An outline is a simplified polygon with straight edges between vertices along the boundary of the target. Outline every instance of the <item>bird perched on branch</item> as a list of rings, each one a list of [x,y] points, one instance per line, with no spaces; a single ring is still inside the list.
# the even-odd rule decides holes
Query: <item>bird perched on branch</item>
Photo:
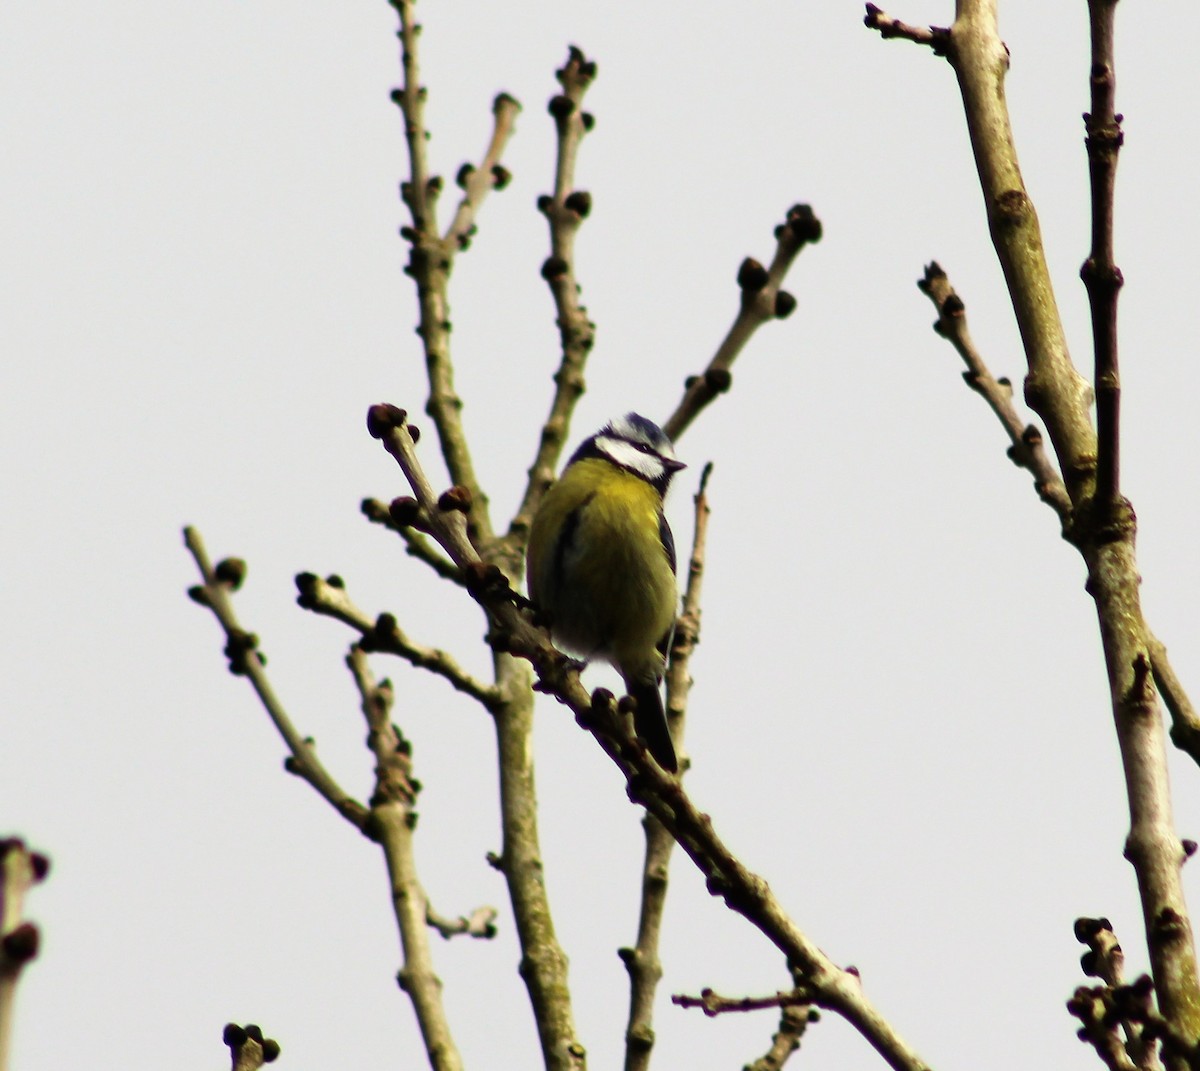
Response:
[[[663,500],[673,474],[684,467],[664,432],[650,420],[632,412],[609,423],[579,446],[558,480],[544,496],[532,523],[527,558],[527,581],[530,598],[548,615],[552,636],[568,652],[584,659],[601,658],[615,665],[635,703],[635,730],[659,765],[673,773],[678,766],[659,689],[679,601],[673,536],[663,512]]]

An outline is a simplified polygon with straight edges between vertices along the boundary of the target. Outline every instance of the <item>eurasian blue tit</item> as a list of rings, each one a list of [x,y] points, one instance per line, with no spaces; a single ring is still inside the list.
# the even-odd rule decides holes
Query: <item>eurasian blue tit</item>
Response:
[[[683,467],[664,431],[647,419],[632,412],[611,422],[580,445],[558,480],[545,494],[532,522],[527,559],[527,580],[530,599],[548,615],[552,636],[557,644],[582,659],[601,658],[614,664],[636,704],[634,722],[637,733],[663,770],[677,771],[677,761],[659,690],[679,601],[673,536],[663,511],[663,499],[674,473]]]

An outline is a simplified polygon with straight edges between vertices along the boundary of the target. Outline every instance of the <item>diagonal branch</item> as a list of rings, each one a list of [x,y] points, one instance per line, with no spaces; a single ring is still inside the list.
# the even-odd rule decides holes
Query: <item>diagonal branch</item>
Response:
[[[796,204],[788,211],[785,221],[775,228],[776,249],[769,269],[748,256],[742,263],[736,276],[741,295],[739,310],[730,328],[704,372],[686,380],[684,395],[674,412],[662,426],[671,441],[677,441],[701,412],[721,394],[729,390],[732,383],[732,365],[757,329],[769,320],[786,318],[795,308],[796,300],[790,293],[781,289],[783,281],[795,258],[806,245],[820,241],[823,227],[809,205]]]
[[[493,101],[494,129],[487,149],[479,166],[464,164],[460,169],[456,179],[464,194],[443,239],[446,246],[456,246],[461,250],[466,250],[475,231],[475,218],[482,203],[490,191],[503,189],[512,177],[500,162],[504,150],[513,132],[516,118],[522,108],[519,102],[508,93],[501,93]]]
[[[267,678],[264,658],[258,650],[258,637],[242,628],[233,609],[231,595],[240,586],[245,574],[245,563],[237,559],[225,559],[214,568],[209,558],[201,534],[193,527],[184,528],[184,541],[194,560],[202,578],[202,583],[189,589],[190,598],[213,612],[226,637],[226,649],[230,671],[236,676],[244,676],[251,684],[265,710],[291,753],[285,765],[287,770],[306,781],[349,822],[365,834],[367,821],[367,809],[343,790],[317,757],[312,739],[300,734]]]
[[[1170,737],[1173,744],[1200,764],[1200,718],[1172,667],[1165,645],[1154,635],[1147,633],[1147,645],[1155,682],[1171,717]]]
[[[873,3],[866,3],[866,14],[863,21],[867,27],[877,30],[884,39],[898,38],[931,48],[935,55],[945,55],[948,44],[950,32],[947,28],[931,26],[925,27],[908,24],[889,15]]]
[[[396,532],[405,543],[407,554],[425,563],[441,578],[460,585],[464,582],[459,570],[410,523],[401,523],[392,517],[392,508],[373,498],[362,499],[361,511],[371,522]]]
[[[1004,428],[1011,442],[1008,455],[1015,464],[1028,470],[1034,476],[1034,485],[1039,497],[1055,511],[1065,532],[1069,529],[1072,517],[1072,505],[1058,470],[1044,449],[1042,435],[1038,428],[1021,420],[1012,401],[1013,393],[1010,381],[993,378],[969,334],[964,304],[952,287],[946,274],[936,262],[930,262],[918,286],[931,300],[939,314],[933,330],[952,343],[969,370],[963,375],[967,385],[983,397]]]
[[[361,635],[361,647],[367,651],[391,654],[446,680],[457,690],[474,699],[490,711],[500,702],[498,689],[478,680],[459,665],[452,655],[442,649],[418,644],[408,638],[392,614],[384,613],[373,619],[352,602],[340,577],[333,576],[323,579],[311,573],[301,573],[295,578],[299,594],[297,602],[304,609],[342,621]]]

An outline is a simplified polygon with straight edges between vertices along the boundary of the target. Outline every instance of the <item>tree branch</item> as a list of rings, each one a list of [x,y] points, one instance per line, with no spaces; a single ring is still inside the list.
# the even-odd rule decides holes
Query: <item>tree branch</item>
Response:
[[[1025,189],[1017,160],[1004,91],[1009,56],[996,28],[996,0],[956,0],[956,18],[945,40],[945,54],[957,75],[992,238],[1005,278],[1028,362],[1025,390],[1027,404],[1042,418],[1059,459],[1062,475],[1073,503],[1077,504],[1092,491],[1096,461],[1096,441],[1090,418],[1091,389],[1070,360],[1046,260],[1036,213]]]
[[[429,927],[437,931],[443,938],[448,940],[455,936],[464,935],[479,939],[493,939],[498,931],[495,923],[498,913],[494,907],[484,906],[475,909],[469,916],[461,915],[453,920],[437,913],[429,902],[426,895],[426,922]]]
[[[343,790],[318,759],[312,739],[300,735],[265,674],[265,659],[258,650],[258,638],[241,627],[233,609],[231,596],[244,580],[246,565],[239,559],[225,559],[213,568],[200,533],[190,525],[184,529],[184,541],[194,560],[202,578],[202,584],[192,587],[188,593],[192,600],[212,610],[226,637],[225,653],[229,660],[230,672],[249,681],[265,710],[291,753],[285,764],[286,769],[309,783],[339,814],[362,832],[366,831],[367,809]]]
[[[668,868],[675,840],[655,816],[647,812],[642,821],[645,839],[641,901],[636,946],[618,950],[630,978],[630,1009],[626,1031],[625,1071],[646,1071],[655,1039],[653,1027],[653,1005],[662,970],[658,952],[668,884]],[[702,588],[709,509],[706,491],[712,468],[711,462],[704,466],[694,503],[695,512],[693,544],[682,611],[676,623],[667,671],[667,714],[672,737],[682,754],[686,711],[691,682],[689,671],[690,658],[699,642]],[[681,765],[685,774],[690,764],[685,753]]]
[[[877,30],[883,39],[898,38],[931,48],[935,55],[945,56],[950,32],[946,27],[923,27],[910,25],[890,16],[873,3],[867,3],[864,22],[867,27]]]
[[[1070,499],[1058,470],[1045,451],[1040,430],[1036,426],[1022,422],[1015,409],[1011,382],[1006,379],[997,380],[991,374],[974,344],[969,333],[964,304],[951,285],[946,274],[937,262],[930,262],[917,286],[931,301],[939,313],[933,329],[952,344],[962,358],[968,370],[963,377],[968,386],[982,397],[999,420],[1010,440],[1009,457],[1017,466],[1027,469],[1034,477],[1034,486],[1040,498],[1057,513],[1064,533],[1069,530],[1073,511]]]
[[[745,1071],[779,1071],[793,1053],[799,1049],[800,1041],[810,1023],[819,1019],[819,1013],[806,1005],[782,1007],[778,1031],[773,1036],[771,1046],[763,1056],[746,1066]]]
[[[571,46],[565,66],[555,73],[563,92],[550,99],[549,110],[556,124],[558,150],[553,194],[540,197],[537,205],[549,224],[551,253],[541,267],[555,304],[561,344],[561,359],[554,378],[555,388],[550,410],[542,427],[537,452],[528,472],[526,489],[504,539],[506,560],[502,565],[510,575],[518,575],[532,519],[542,496],[551,484],[568,435],[572,411],[585,388],[584,369],[595,339],[595,326],[588,317],[586,307],[580,304],[574,253],[575,236],[591,208],[591,194],[575,189],[575,168],[580,142],[592,125],[593,117],[582,109],[583,98],[596,76],[596,66],[576,46]]]
[[[499,161],[513,132],[516,118],[522,108],[519,102],[507,93],[501,93],[493,101],[494,128],[489,145],[479,166],[464,164],[460,169],[456,180],[464,194],[442,241],[448,246],[456,246],[461,250],[468,248],[471,236],[475,233],[475,218],[482,203],[490,191],[503,189],[512,177]]]
[[[677,441],[696,418],[718,395],[729,390],[732,383],[731,367],[739,354],[759,327],[770,320],[785,318],[795,309],[796,299],[780,287],[793,261],[805,245],[820,241],[823,227],[808,205],[797,204],[788,211],[785,221],[775,228],[776,249],[769,269],[748,256],[741,264],[736,278],[742,295],[739,310],[727,334],[702,374],[687,378],[683,399],[662,427],[670,439]]]
[[[40,853],[29,850],[23,841],[17,838],[2,838],[0,842],[0,1071],[7,1071],[12,1047],[16,987],[25,966],[37,957],[40,941],[40,932],[36,924],[24,920],[24,902],[30,889],[45,878],[49,870],[49,859]]]
[[[426,564],[440,577],[460,585],[463,583],[461,574],[455,566],[418,531],[409,524],[402,524],[392,518],[390,507],[373,498],[362,499],[361,511],[370,521],[397,533],[405,543],[407,554]]]
[[[1119,495],[1120,428],[1119,423],[1120,386],[1117,338],[1117,301],[1123,278],[1113,259],[1113,204],[1117,158],[1123,139],[1120,116],[1114,112],[1115,84],[1113,37],[1116,0],[1089,0],[1091,51],[1091,112],[1085,115],[1087,150],[1091,190],[1092,248],[1080,271],[1089,299],[1093,331],[1098,447],[1096,498],[1102,510]]]
[[[1173,744],[1200,764],[1200,717],[1197,713],[1169,661],[1166,647],[1154,635],[1147,633],[1147,645],[1156,685],[1170,714],[1172,722],[1170,737]]]
[[[492,711],[500,701],[499,691],[474,677],[459,665],[452,655],[442,649],[418,644],[408,638],[392,614],[384,612],[373,619],[354,604],[347,593],[340,577],[332,576],[322,579],[311,573],[300,573],[295,579],[299,594],[296,602],[304,609],[342,621],[361,635],[360,644],[365,651],[396,655],[417,668],[423,669],[446,680],[456,689]]]
[[[368,726],[368,744],[375,758],[375,787],[371,800],[369,830],[383,850],[388,873],[390,895],[402,945],[403,964],[396,978],[411,1001],[433,1071],[461,1071],[463,1064],[452,1035],[441,998],[442,984],[435,973],[428,938],[426,897],[417,877],[413,840],[416,818],[414,807],[419,787],[412,775],[411,745],[390,721],[393,693],[390,681],[375,682],[363,648],[353,645],[346,660],[360,695],[362,710]]]
[[[257,1025],[249,1024],[244,1027],[231,1023],[226,1025],[223,1032],[223,1041],[230,1050],[232,1071],[257,1071],[265,1064],[275,1062],[281,1051],[281,1047],[275,1039],[264,1038],[261,1030]]]
[[[414,0],[389,0],[399,19],[399,36],[402,43],[403,85],[391,95],[403,115],[410,165],[410,178],[401,184],[401,196],[410,211],[411,224],[400,231],[411,247],[407,271],[417,286],[419,316],[417,331],[423,343],[430,391],[426,411],[435,424],[443,457],[453,483],[469,489],[471,502],[469,529],[471,538],[483,547],[494,540],[486,495],[477,479],[462,419],[462,401],[455,391],[449,340],[450,326],[448,280],[455,256],[469,236],[477,207],[487,189],[499,188],[508,180],[498,161],[519,106],[512,98],[502,94],[492,105],[497,124],[485,160],[486,174],[472,184],[469,176],[460,172],[468,192],[444,238],[439,234],[436,213],[437,199],[442,187],[442,178],[430,174],[425,149],[428,133],[424,124],[425,91],[419,80],[417,40],[420,29],[415,20]]]

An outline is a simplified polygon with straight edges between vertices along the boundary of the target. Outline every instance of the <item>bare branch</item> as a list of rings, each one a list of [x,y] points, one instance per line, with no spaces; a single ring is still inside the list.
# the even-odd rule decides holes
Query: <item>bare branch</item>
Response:
[[[675,411],[663,425],[663,431],[676,442],[696,418],[718,395],[727,391],[732,383],[732,365],[749,340],[761,325],[773,319],[784,319],[795,309],[796,301],[790,293],[780,288],[793,261],[805,245],[819,241],[822,234],[822,227],[809,206],[797,204],[788,211],[785,221],[775,228],[776,249],[769,269],[750,257],[744,260],[738,271],[737,280],[741,295],[739,311],[725,338],[702,374],[690,377],[686,382],[684,395]]]
[[[1084,1021],[1087,1035],[1084,1040],[1110,1048],[1114,1045],[1112,1030],[1119,1023],[1125,1034],[1123,1050],[1141,1071],[1157,1071],[1161,1068],[1155,1044],[1145,1034],[1141,1020],[1116,1015],[1119,1007],[1108,997],[1097,998],[1095,990],[1084,989],[1084,1003],[1080,1007],[1090,1016],[1098,998],[1106,1010],[1103,1030],[1068,1004],[1069,1009]],[[1089,948],[1081,958],[1081,967],[1086,975],[1101,978],[1110,992],[1123,987],[1124,953],[1107,918],[1081,918],[1076,920],[1074,929],[1077,940]]]
[[[454,919],[439,915],[426,898],[426,923],[447,940],[455,936],[464,935],[479,939],[493,939],[498,932],[495,923],[498,913],[494,907],[482,906],[475,909],[469,916],[461,915]]]
[[[994,246],[1006,280],[1029,367],[1024,390],[1027,403],[1042,418],[1059,461],[1061,475],[1075,505],[1092,492],[1096,460],[1096,440],[1090,417],[1091,387],[1071,362],[1050,277],[1035,208],[1025,189],[1017,159],[1004,90],[1004,79],[1010,60],[996,26],[996,0],[959,0],[946,54],[957,76]]]
[[[420,85],[417,42],[420,27],[415,23],[414,0],[389,0],[399,18],[402,47],[403,85],[391,95],[403,116],[410,163],[410,178],[401,184],[401,196],[410,211],[411,224],[400,231],[411,246],[407,272],[416,283],[419,309],[418,333],[424,346],[429,387],[426,411],[435,424],[442,453],[453,483],[469,488],[472,503],[469,521],[470,537],[484,547],[494,540],[486,496],[477,478],[462,419],[462,399],[456,394],[450,350],[450,323],[448,281],[456,254],[467,236],[485,189],[500,188],[506,179],[498,157],[510,133],[517,108],[515,100],[503,94],[493,105],[496,127],[485,161],[487,172],[468,193],[445,238],[439,234],[436,213],[437,198],[442,188],[442,178],[430,174],[425,149],[428,133],[424,124],[425,89]]]
[[[705,877],[709,891],[745,917],[779,949],[800,976],[815,1006],[836,1011],[848,1020],[896,1071],[922,1071],[926,1066],[866,998],[856,976],[835,966],[786,914],[763,879],[744,867],[715,833],[710,818],[693,805],[677,777],[660,769],[631,731],[610,692],[600,688],[590,697],[580,684],[578,664],[554,649],[544,628],[535,626],[498,568],[483,563],[468,540],[456,510],[438,510],[437,501],[415,453],[412,437],[404,426],[404,411],[389,405],[372,406],[367,425],[402,468],[419,503],[429,512],[434,538],[463,571],[469,593],[487,610],[493,626],[489,639],[494,647],[530,660],[540,675],[539,687],[570,707],[579,723],[589,730],[625,776],[630,800],[645,807],[665,825]]]
[[[1021,420],[1015,408],[1011,382],[1006,379],[997,380],[991,374],[970,337],[964,304],[951,285],[946,274],[937,262],[930,262],[918,286],[931,300],[939,314],[933,329],[953,345],[966,365],[965,382],[985,400],[1007,432],[1011,445],[1007,454],[1015,464],[1028,470],[1034,476],[1034,485],[1039,497],[1057,513],[1064,532],[1069,529],[1073,512],[1070,499],[1058,470],[1044,449],[1042,435],[1038,428]]]
[[[31,851],[20,838],[2,838],[0,842],[0,1071],[8,1070],[14,1031],[14,1011],[16,987],[25,966],[37,957],[40,943],[40,931],[36,925],[24,919],[25,898],[32,887],[44,880],[49,870],[49,859],[40,853]]]
[[[551,252],[542,267],[543,278],[547,281],[555,304],[561,344],[561,359],[554,377],[555,389],[550,410],[542,427],[537,452],[528,472],[526,489],[505,537],[508,572],[517,573],[533,517],[541,498],[554,479],[557,463],[565,446],[573,410],[584,389],[584,368],[595,339],[595,326],[580,303],[574,256],[575,236],[591,209],[591,195],[575,188],[575,166],[580,142],[593,123],[592,116],[582,109],[583,98],[596,76],[596,65],[572,45],[565,65],[556,73],[562,92],[550,100],[549,109],[556,122],[558,150],[553,194],[540,197],[537,205],[549,224]]]
[[[636,946],[618,950],[630,979],[630,1009],[626,1032],[625,1071],[646,1071],[654,1042],[652,1017],[655,994],[663,973],[658,951],[668,883],[668,868],[675,840],[655,816],[647,812],[642,821],[645,839],[641,901]],[[695,513],[693,545],[682,612],[676,623],[667,672],[667,713],[671,734],[678,749],[682,750],[687,700],[691,682],[689,671],[690,658],[699,641],[702,587],[709,509],[706,492],[713,466],[705,464],[694,501]],[[683,756],[682,771],[686,773],[690,762]]]
[[[1120,452],[1120,385],[1117,338],[1117,301],[1123,278],[1113,259],[1113,204],[1117,158],[1123,139],[1120,116],[1114,112],[1115,80],[1113,37],[1116,0],[1089,0],[1091,51],[1091,112],[1085,115],[1091,194],[1092,248],[1080,271],[1088,294],[1093,330],[1098,447],[1096,498],[1103,510],[1120,494],[1119,466]]]
[[[500,93],[493,102],[494,129],[489,145],[479,167],[464,163],[457,176],[457,182],[465,192],[443,240],[447,246],[455,245],[462,250],[466,250],[475,231],[474,220],[483,201],[491,190],[504,188],[512,177],[499,161],[513,131],[516,118],[522,108],[519,102],[507,93]]]
[[[950,32],[946,27],[923,27],[910,25],[888,15],[873,3],[867,3],[864,22],[867,27],[877,30],[884,39],[897,38],[904,39],[920,45],[930,47],[935,55],[946,55]]]
[[[463,585],[462,576],[458,569],[410,523],[401,523],[394,519],[390,507],[373,498],[365,498],[361,504],[361,511],[371,522],[396,532],[406,544],[406,553],[429,566],[442,578]]]
[[[226,559],[213,568],[200,533],[191,526],[184,529],[184,542],[196,562],[203,583],[188,590],[192,599],[213,612],[226,637],[226,653],[231,674],[247,677],[265,710],[291,753],[284,767],[307,782],[348,821],[361,831],[366,832],[367,811],[364,805],[345,792],[319,761],[312,739],[300,735],[265,674],[265,659],[258,650],[258,638],[242,628],[233,610],[231,595],[240,585],[245,573],[245,564],[237,559]]]
[[[819,1019],[819,1013],[805,1005],[783,1007],[781,1012],[779,1028],[773,1036],[771,1046],[763,1056],[745,1067],[744,1071],[780,1071],[790,1056],[800,1047],[800,1040],[806,1031],[809,1023]]]
[[[417,876],[413,840],[416,818],[413,807],[420,787],[412,776],[411,746],[390,720],[394,693],[390,681],[375,682],[362,647],[352,646],[346,660],[360,694],[362,710],[368,725],[368,744],[375,758],[376,784],[371,800],[370,831],[382,848],[387,865],[390,894],[401,940],[403,965],[396,979],[412,1003],[433,1071],[462,1071],[462,1059],[455,1045],[443,1005],[441,983],[434,971],[426,923],[427,901]]]
[[[804,990],[780,992],[768,997],[725,997],[718,994],[710,988],[704,988],[697,998],[684,994],[672,995],[672,1004],[684,1008],[701,1008],[706,1016],[713,1017],[728,1013],[743,1013],[772,1008],[808,1007],[812,1004],[811,996]]]
[[[226,1025],[223,1032],[223,1040],[230,1050],[232,1071],[257,1071],[265,1064],[275,1062],[281,1051],[280,1045],[274,1039],[264,1038],[261,1030],[257,1025],[249,1024],[244,1027],[231,1023]]]
[[[1169,661],[1166,646],[1155,636],[1147,634],[1147,642],[1155,683],[1171,716],[1172,723],[1170,737],[1174,745],[1200,763],[1200,718]]]
[[[383,613],[373,618],[356,606],[350,598],[340,577],[332,576],[322,579],[311,573],[301,573],[295,578],[299,594],[297,602],[304,609],[342,621],[361,635],[360,646],[367,652],[391,654],[446,680],[457,690],[474,699],[490,711],[500,700],[498,689],[477,679],[460,666],[453,656],[444,650],[414,643],[400,627],[394,615]]]

